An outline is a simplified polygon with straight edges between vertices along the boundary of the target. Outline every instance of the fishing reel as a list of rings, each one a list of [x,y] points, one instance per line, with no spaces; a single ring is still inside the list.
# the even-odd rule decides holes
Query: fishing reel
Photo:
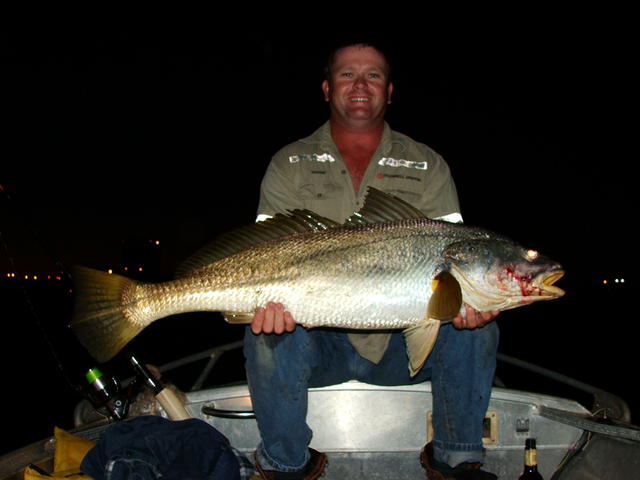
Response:
[[[117,421],[122,420],[127,417],[131,401],[139,389],[138,382],[134,381],[129,381],[125,387],[117,378],[103,373],[99,368],[90,368],[86,374],[88,385],[86,391],[86,395],[96,411],[105,410],[109,417]]]

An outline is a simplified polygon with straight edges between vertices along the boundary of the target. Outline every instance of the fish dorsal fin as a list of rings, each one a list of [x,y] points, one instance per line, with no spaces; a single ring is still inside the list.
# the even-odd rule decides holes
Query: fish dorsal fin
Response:
[[[372,187],[368,187],[367,194],[362,208],[351,216],[345,223],[347,225],[358,225],[372,223],[388,222],[412,218],[426,218],[425,214],[400,198],[394,196],[376,189]]]
[[[178,267],[175,274],[177,278],[187,276],[192,272],[215,261],[263,242],[290,235],[307,232],[324,230],[340,226],[337,222],[326,218],[304,209],[290,210],[288,214],[277,214],[266,220],[232,230],[219,235],[188,258]]]
[[[430,298],[428,306],[428,316],[435,319],[442,320],[450,319],[455,316],[459,312],[462,305],[462,293],[460,285],[456,279],[448,271],[443,271],[434,278],[432,282],[432,288],[433,292]]]
[[[192,272],[212,262],[251,247],[257,244],[285,236],[307,232],[325,230],[341,226],[339,223],[305,209],[296,209],[284,214],[279,213],[267,220],[235,229],[221,234],[200,249],[181,264],[176,271],[176,278],[187,276]],[[403,200],[369,186],[363,207],[346,221],[344,225],[353,226],[371,223],[387,222],[411,218],[425,218],[424,214]]]

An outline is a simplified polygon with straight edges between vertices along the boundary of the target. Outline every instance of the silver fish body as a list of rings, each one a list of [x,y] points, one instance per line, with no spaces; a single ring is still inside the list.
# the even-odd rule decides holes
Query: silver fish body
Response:
[[[311,230],[282,235],[272,233],[272,238],[247,246],[197,267],[175,280],[157,284],[145,284],[84,268],[75,270],[78,287],[76,310],[72,325],[80,340],[96,358],[103,361],[111,357],[142,329],[157,319],[180,313],[195,311],[218,311],[237,322],[249,322],[257,308],[272,300],[283,303],[299,324],[308,327],[328,326],[349,329],[407,329],[417,341],[417,346],[408,341],[408,349],[430,350],[440,322],[456,314],[465,302],[478,310],[505,310],[537,300],[557,298],[564,293],[552,284],[563,274],[560,265],[499,235],[477,228],[419,218],[393,218],[383,221],[367,220],[366,203],[362,223],[354,221],[342,226],[330,225],[317,230],[317,220]],[[384,206],[393,205],[396,199],[373,194]],[[422,351],[412,370],[427,358]],[[287,219],[297,216],[294,211]],[[282,219],[273,222],[280,226]]]
[[[265,243],[217,261],[194,272],[185,278],[159,285],[138,285],[130,295],[138,299],[130,312],[136,323],[143,324],[173,314],[198,310],[251,313],[269,301],[283,302],[299,324],[310,327],[326,326],[361,329],[405,328],[424,318],[431,293],[431,280],[442,267],[442,252],[455,236],[443,236],[446,225],[425,219],[412,219],[398,222],[339,228],[318,232],[291,236]]]

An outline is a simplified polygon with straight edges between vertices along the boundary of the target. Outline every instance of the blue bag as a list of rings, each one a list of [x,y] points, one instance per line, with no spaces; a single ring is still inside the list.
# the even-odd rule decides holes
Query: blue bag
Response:
[[[97,445],[87,453],[81,464],[81,471],[97,480],[155,480],[161,478],[165,480],[240,480],[239,462],[230,445],[228,439],[212,426],[201,420],[191,419],[180,421],[172,421],[158,416],[144,416],[113,424],[102,435]]]

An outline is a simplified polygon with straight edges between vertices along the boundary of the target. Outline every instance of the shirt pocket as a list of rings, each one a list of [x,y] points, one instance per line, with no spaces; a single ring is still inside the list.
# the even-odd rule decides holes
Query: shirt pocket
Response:
[[[397,168],[387,172],[378,172],[374,181],[370,184],[374,187],[391,195],[398,197],[407,202],[413,204],[419,203],[423,196],[425,188],[425,183],[422,177],[414,174],[408,169],[403,169],[399,172]]]
[[[336,210],[340,210],[348,197],[345,195],[344,186],[331,181],[328,175],[318,175],[317,181],[305,182],[298,187],[298,193],[306,208],[320,215],[330,218],[334,217]]]

